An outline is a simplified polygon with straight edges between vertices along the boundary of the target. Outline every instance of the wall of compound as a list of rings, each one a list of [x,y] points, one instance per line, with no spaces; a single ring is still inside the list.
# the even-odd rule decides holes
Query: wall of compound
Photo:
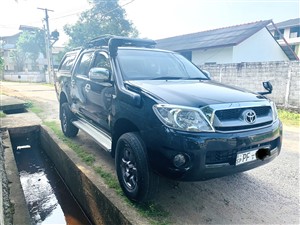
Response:
[[[265,91],[262,85],[262,81],[270,81],[273,86],[273,93],[267,96],[274,101],[275,101],[278,106],[293,109],[300,111],[300,61],[281,61],[279,62],[266,62],[248,63],[226,64],[213,64],[199,65],[200,68],[210,72],[212,79],[219,82],[243,88],[247,89],[254,92],[261,92]]]
[[[46,80],[45,74],[44,73],[36,72],[4,72],[4,74],[3,79],[7,81],[27,82],[36,82],[34,83],[41,82],[45,82]]]

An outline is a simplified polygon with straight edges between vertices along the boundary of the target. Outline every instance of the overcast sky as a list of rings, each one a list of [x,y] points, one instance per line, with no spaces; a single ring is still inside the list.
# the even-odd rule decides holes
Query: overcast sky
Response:
[[[300,17],[299,6],[299,0],[283,0],[279,1],[275,0],[119,0],[120,5],[128,4],[124,7],[127,13],[127,18],[131,20],[139,31],[141,37],[145,37],[153,39],[158,39],[178,35],[235,25],[263,20],[272,19],[276,23],[286,20]],[[39,7],[54,10],[54,12],[49,12],[50,21],[50,30],[58,29],[61,34],[61,38],[60,45],[67,40],[67,36],[63,34],[63,26],[66,24],[71,24],[75,22],[82,11],[89,8],[88,0],[17,0],[1,0],[0,15],[0,36],[11,35],[17,33],[19,25],[25,25],[42,27],[42,20],[45,16],[44,11],[36,9]]]

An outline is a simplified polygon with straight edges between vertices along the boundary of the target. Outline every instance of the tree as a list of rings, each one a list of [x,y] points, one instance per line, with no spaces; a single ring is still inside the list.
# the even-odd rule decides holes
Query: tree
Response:
[[[34,31],[23,31],[19,37],[17,44],[17,47],[21,49],[22,51],[37,55],[40,53],[42,53],[44,57],[46,56],[45,47],[45,41],[44,30],[37,29]]]
[[[3,70],[4,66],[4,60],[0,55],[0,72]]]
[[[131,22],[126,19],[126,13],[124,9],[118,4],[118,0],[102,1],[104,0],[92,0],[92,8],[82,13],[78,21],[73,25],[68,25],[64,26],[64,31],[70,38],[69,47],[77,47],[82,45],[88,41],[101,35],[107,34],[111,34],[121,36],[137,37],[138,32]]]
[[[33,61],[34,64],[36,64],[36,60],[38,59],[40,53],[42,53],[45,59],[46,55],[45,50],[45,44],[44,31],[42,30],[37,29],[33,31],[25,31],[20,35],[16,45],[17,47],[17,51],[16,53],[24,55],[24,54]]]
[[[19,72],[23,71],[26,59],[28,57],[26,53],[19,50],[20,49],[16,49],[10,52],[10,53],[14,61],[16,70]]]
[[[34,31],[26,31],[22,32],[18,40],[17,44],[17,48],[18,48],[22,51],[30,54],[33,59],[37,59],[37,58],[41,52],[43,55],[45,59],[46,55],[46,48],[44,32],[43,30],[38,30],[38,29]]]
[[[0,80],[3,80],[3,76],[4,62],[4,58],[3,60],[2,56],[0,56]]]

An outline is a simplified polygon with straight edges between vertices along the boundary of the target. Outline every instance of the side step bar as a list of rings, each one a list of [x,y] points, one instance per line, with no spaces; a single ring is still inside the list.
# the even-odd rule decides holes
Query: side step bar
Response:
[[[75,126],[83,131],[89,135],[105,150],[109,152],[111,152],[111,148],[112,142],[111,137],[110,137],[105,133],[99,129],[85,121],[81,120],[77,120],[72,122]]]

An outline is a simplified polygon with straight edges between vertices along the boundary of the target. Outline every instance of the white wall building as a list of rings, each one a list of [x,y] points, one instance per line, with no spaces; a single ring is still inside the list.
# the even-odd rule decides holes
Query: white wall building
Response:
[[[168,38],[157,40],[157,48],[165,49],[179,52],[180,53],[192,61],[195,65],[212,64],[239,63],[244,62],[257,62],[280,61],[288,61],[289,59],[281,47],[270,33],[266,26],[272,22],[270,19],[266,21],[262,21],[229,27],[206,31],[190,34]]]

